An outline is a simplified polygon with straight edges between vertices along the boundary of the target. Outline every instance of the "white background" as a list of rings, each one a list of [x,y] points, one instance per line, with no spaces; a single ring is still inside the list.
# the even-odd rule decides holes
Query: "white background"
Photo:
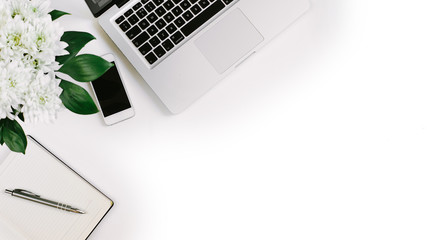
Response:
[[[119,57],[130,96],[136,109],[136,117],[111,127],[104,126],[100,115],[78,116],[64,110],[54,124],[25,125],[25,129],[54,152],[115,201],[116,205],[91,236],[92,240],[143,239],[148,240],[257,239],[281,240],[404,239],[426,239],[427,211],[427,131],[427,1],[420,0],[313,0],[310,12],[186,111],[179,115],[171,115],[97,24],[82,0],[53,0],[52,7],[73,13],[60,21],[66,30],[89,31],[99,39],[89,44],[84,51],[99,54],[113,52]]]

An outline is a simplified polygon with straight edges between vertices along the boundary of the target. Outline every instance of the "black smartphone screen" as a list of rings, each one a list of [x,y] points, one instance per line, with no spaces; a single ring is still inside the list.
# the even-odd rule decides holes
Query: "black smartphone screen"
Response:
[[[98,79],[92,82],[93,88],[95,92],[104,117],[107,117],[114,114],[132,107],[128,98],[116,66],[113,61],[114,66],[108,70],[105,74]]]

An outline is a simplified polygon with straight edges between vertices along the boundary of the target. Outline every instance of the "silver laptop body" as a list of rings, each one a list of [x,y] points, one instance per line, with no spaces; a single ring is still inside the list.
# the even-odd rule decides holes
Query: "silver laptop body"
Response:
[[[172,113],[180,113],[188,107],[244,61],[256,52],[291,24],[309,8],[309,0],[135,0],[131,0],[120,8],[115,5],[102,15],[99,19],[99,23],[144,79]]]

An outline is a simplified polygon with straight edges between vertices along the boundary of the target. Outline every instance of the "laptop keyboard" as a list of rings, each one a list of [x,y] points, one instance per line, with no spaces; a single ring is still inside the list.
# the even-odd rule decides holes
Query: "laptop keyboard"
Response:
[[[139,51],[145,58],[149,64],[153,65],[173,50],[188,37],[205,23],[226,7],[237,0],[142,0],[135,4],[121,16],[116,19],[115,21]]]

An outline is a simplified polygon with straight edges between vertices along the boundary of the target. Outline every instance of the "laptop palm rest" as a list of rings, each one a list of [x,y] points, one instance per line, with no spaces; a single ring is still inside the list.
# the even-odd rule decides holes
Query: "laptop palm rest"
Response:
[[[216,70],[219,74],[223,73],[235,64],[252,50],[265,39],[263,37],[239,8],[234,10],[195,41],[195,44],[203,55]]]

